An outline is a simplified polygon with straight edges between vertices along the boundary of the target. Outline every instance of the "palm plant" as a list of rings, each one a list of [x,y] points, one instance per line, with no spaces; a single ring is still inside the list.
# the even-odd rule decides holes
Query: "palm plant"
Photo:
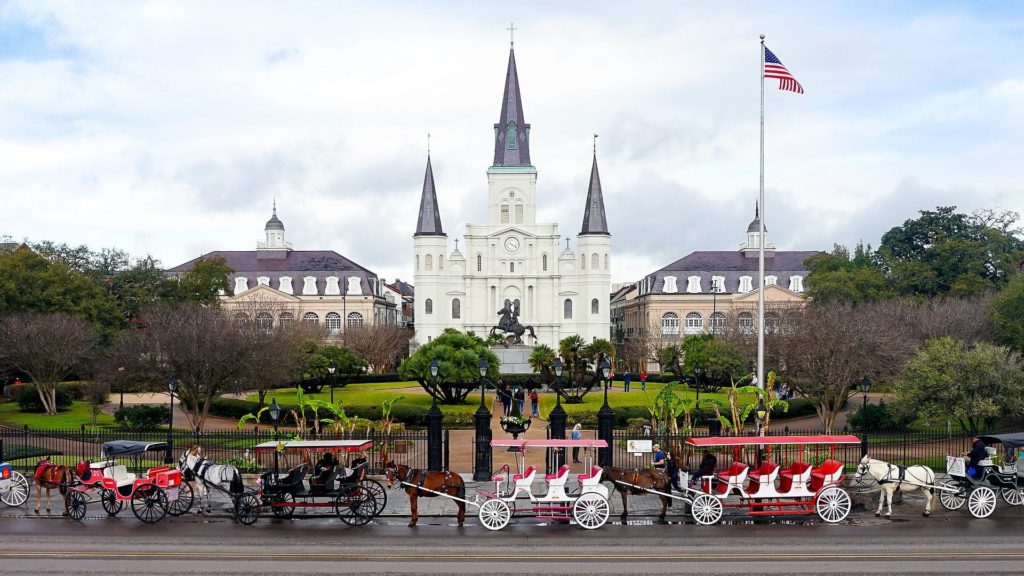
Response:
[[[539,344],[534,346],[528,360],[529,364],[534,371],[540,374],[544,381],[550,386],[554,380],[554,375],[552,367],[556,358],[555,350],[544,344]]]

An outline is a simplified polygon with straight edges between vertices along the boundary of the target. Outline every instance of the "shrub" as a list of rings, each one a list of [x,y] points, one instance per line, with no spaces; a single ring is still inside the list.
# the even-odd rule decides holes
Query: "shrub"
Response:
[[[132,430],[154,429],[161,424],[169,422],[170,418],[170,412],[168,407],[164,405],[134,405],[121,408],[114,412],[114,420],[123,427]]]
[[[863,406],[857,408],[850,416],[848,420],[848,427],[854,430],[861,430],[866,419],[868,430],[901,430],[906,429],[908,423],[906,420],[900,419],[891,414],[883,400],[878,405],[868,404],[865,411]]]
[[[44,412],[45,410],[35,387],[30,385],[26,385],[22,389],[18,390],[14,399],[22,412]],[[56,392],[56,403],[58,409],[67,408],[71,406],[73,401],[71,396],[62,386],[58,386]]]

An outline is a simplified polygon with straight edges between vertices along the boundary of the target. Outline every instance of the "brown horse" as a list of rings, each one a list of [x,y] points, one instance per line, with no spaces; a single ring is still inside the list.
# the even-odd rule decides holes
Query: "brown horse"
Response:
[[[68,487],[73,481],[72,472],[64,465],[51,464],[48,457],[40,460],[33,476],[36,489],[35,513],[39,513],[41,493],[45,488],[46,494],[46,512],[51,513],[50,494],[52,489],[57,488],[62,496],[66,495]],[[63,515],[68,516],[67,504],[65,499]]]
[[[439,495],[419,489],[423,488],[464,499],[466,495],[466,489],[463,479],[457,474],[446,471],[429,471],[411,468],[406,465],[397,465],[393,463],[386,463],[385,467],[387,472],[387,487],[391,488],[396,484],[402,485],[410,500],[411,518],[408,527],[416,526],[418,519],[418,497],[434,497]],[[458,508],[458,525],[462,527],[465,519],[466,504],[460,500],[455,500]]]
[[[623,511],[620,517],[621,521],[626,521],[628,513],[627,500],[627,494],[640,495],[646,493],[639,488],[651,489],[666,493],[671,491],[668,475],[660,470],[626,470],[614,467],[603,467],[604,474],[603,480],[609,481],[621,496]],[[665,522],[667,508],[672,506],[672,499],[666,496],[659,495],[662,505],[661,513],[658,518],[659,522]],[[640,488],[631,487],[636,486]]]

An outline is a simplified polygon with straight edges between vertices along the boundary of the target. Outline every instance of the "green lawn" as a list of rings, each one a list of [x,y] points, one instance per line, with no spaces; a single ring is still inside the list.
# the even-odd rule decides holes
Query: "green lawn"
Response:
[[[17,404],[13,402],[0,404],[0,420],[5,424],[16,426],[22,426],[27,425],[31,428],[78,428],[83,424],[92,424],[90,409],[88,403],[75,401],[70,408],[61,411],[55,415],[48,415],[40,413],[20,412]],[[102,425],[113,425],[113,417],[102,413],[97,416],[97,424]]]
[[[645,394],[637,383],[633,383],[629,392],[624,392],[621,387],[609,389],[608,400],[609,404],[612,408],[625,407],[646,407],[657,395],[665,385],[660,383],[649,383]],[[603,390],[595,389],[586,395],[582,404],[567,405],[563,401],[563,405],[568,412],[578,411],[596,411],[603,405]],[[544,419],[556,403],[555,394],[541,394],[540,414]],[[702,392],[700,396],[701,402],[713,399],[727,406],[727,396],[725,392],[718,392],[712,393]],[[688,387],[676,387],[675,391],[679,395],[689,398],[695,398],[696,392]],[[741,405],[747,404],[753,401],[753,395],[741,395],[740,400]]]
[[[343,406],[379,406],[386,400],[399,396],[404,396],[398,405],[415,406],[429,409],[432,403],[431,399],[416,382],[401,382],[397,383],[377,383],[353,384],[343,388],[334,389],[334,402]],[[459,405],[438,405],[444,413],[460,413],[473,414],[479,405],[479,395],[471,393],[467,404]],[[293,405],[297,403],[296,390],[292,388],[274,390],[267,394],[267,401],[274,397],[280,404],[289,404]],[[305,394],[305,398],[313,398],[326,401],[330,400],[331,394],[328,388],[319,393],[313,394]],[[253,394],[245,398],[251,401],[258,401],[258,395]],[[488,394],[488,406],[490,406],[493,394]],[[398,389],[415,387],[415,390],[402,391]]]

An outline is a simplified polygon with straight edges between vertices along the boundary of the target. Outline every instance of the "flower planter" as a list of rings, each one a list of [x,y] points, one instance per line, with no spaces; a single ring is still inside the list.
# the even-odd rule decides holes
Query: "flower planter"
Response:
[[[512,435],[514,439],[518,439],[518,435],[525,433],[529,428],[531,423],[531,419],[526,419],[522,423],[501,421],[501,428],[507,433]]]

